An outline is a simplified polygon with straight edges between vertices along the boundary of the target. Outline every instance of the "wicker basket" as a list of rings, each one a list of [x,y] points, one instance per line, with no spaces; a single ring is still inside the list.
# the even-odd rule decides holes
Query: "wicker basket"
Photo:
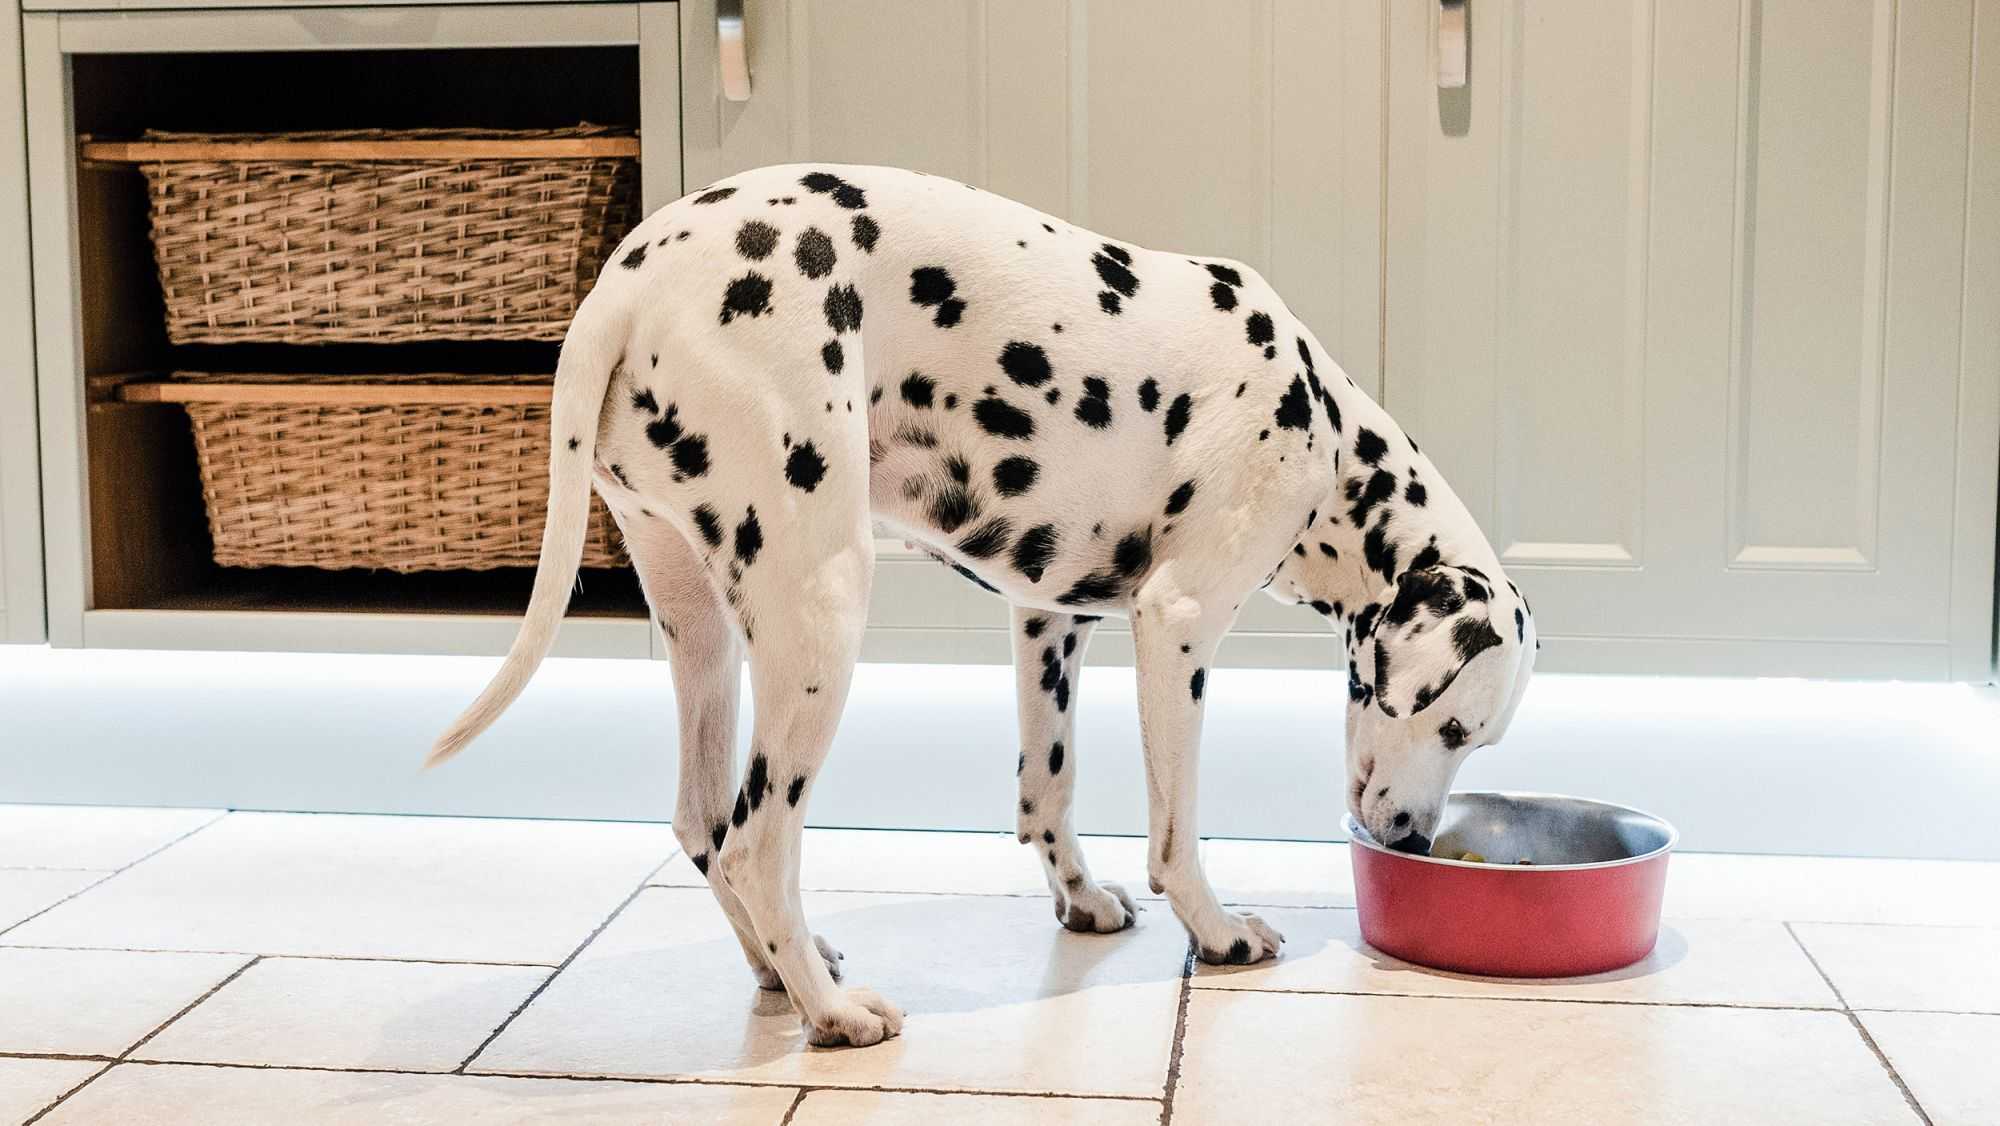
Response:
[[[548,488],[550,379],[543,377],[440,375],[380,376],[225,375],[176,373],[172,382],[128,383],[119,392],[126,401],[182,403],[190,415],[217,564],[230,567],[372,568],[401,572],[531,566],[538,561]],[[586,567],[622,566],[613,520],[595,495],[583,562]]]
[[[84,142],[84,159],[137,163],[148,181],[152,236],[165,303],[167,335],[172,343],[385,342],[416,340],[558,340],[607,256],[637,218],[637,140],[631,131],[587,125],[561,130],[376,130],[273,134],[148,133],[144,142]]]

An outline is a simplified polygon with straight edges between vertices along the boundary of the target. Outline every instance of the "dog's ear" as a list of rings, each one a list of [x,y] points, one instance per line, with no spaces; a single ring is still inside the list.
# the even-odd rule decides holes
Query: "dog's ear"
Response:
[[[1405,572],[1394,582],[1376,611],[1357,622],[1350,694],[1364,694],[1388,717],[1408,717],[1422,712],[1446,693],[1484,652],[1505,646],[1505,639],[1492,620],[1493,588],[1476,570],[1447,566],[1434,566]],[[1503,662],[1490,659],[1477,667],[1501,674]]]

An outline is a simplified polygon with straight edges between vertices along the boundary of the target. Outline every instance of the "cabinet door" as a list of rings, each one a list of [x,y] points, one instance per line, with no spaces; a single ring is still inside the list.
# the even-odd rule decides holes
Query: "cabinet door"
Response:
[[[714,0],[681,3],[685,166],[689,190],[749,167],[810,160],[904,166],[972,183],[1120,239],[1154,247],[1241,259],[1265,275],[1358,383],[1375,387],[1379,350],[1381,5],[1363,0],[1281,0],[1220,4],[1207,0],[850,0],[837,4],[750,0],[744,5],[751,85],[748,101],[729,101],[720,90]],[[900,543],[882,544],[869,656],[914,659],[1005,659],[1004,617],[993,600],[928,561],[899,556]],[[1239,634],[1272,635],[1263,647],[1239,637],[1227,655],[1234,663],[1319,661],[1296,645],[1330,638],[1322,623],[1259,599],[1247,607]],[[1124,643],[1109,627],[1101,653],[1114,657]],[[968,647],[965,629],[988,634]]]
[[[45,636],[32,318],[27,234],[26,169],[19,13],[12,6],[0,24],[0,642],[40,642]]]
[[[1471,5],[1469,84],[1439,88],[1435,3],[1390,6],[1385,405],[1421,443],[1481,521],[1538,612],[1551,666],[1570,670],[1986,678],[1990,668],[1995,476],[1992,227],[1968,202],[1981,177],[1991,193],[1993,126],[1973,113],[1976,98],[1992,105],[1991,77],[1975,78],[1973,1],[1519,0]]]

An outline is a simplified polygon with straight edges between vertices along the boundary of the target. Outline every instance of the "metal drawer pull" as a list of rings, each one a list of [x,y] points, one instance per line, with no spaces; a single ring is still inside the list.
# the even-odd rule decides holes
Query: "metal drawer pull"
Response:
[[[1436,72],[1436,85],[1442,89],[1457,89],[1466,86],[1468,63],[1467,0],[1440,0],[1435,36]]]
[[[751,82],[745,35],[745,24],[742,0],[717,0],[716,15],[721,86],[725,99],[736,102],[747,102],[751,96]]]

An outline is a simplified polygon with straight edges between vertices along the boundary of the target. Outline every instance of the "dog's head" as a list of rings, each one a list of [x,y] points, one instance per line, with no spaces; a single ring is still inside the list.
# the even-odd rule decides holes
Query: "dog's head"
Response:
[[[1454,776],[1471,750],[1500,740],[1525,687],[1534,654],[1534,634],[1524,601],[1508,586],[1473,568],[1434,566],[1405,572],[1357,617],[1349,641],[1350,678],[1347,729],[1348,805],[1355,819],[1379,842],[1408,851],[1427,852]]]

